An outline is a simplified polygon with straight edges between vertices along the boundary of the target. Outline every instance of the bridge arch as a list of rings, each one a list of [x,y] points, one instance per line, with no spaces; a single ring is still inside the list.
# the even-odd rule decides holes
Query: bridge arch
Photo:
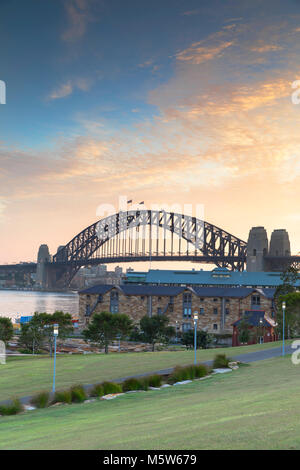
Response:
[[[56,281],[62,280],[63,284],[68,285],[81,266],[90,264],[129,262],[152,260],[182,260],[212,263],[220,267],[228,267],[232,269],[243,270],[246,259],[247,243],[224,230],[214,225],[191,216],[166,211],[136,210],[121,212],[102,219],[87,227],[79,233],[54,255],[52,265],[57,267]],[[143,231],[144,227],[148,227],[149,244],[147,250]],[[174,251],[174,234],[179,241],[179,251]],[[182,239],[186,242],[187,250],[180,251],[180,243]],[[163,232],[163,238],[160,245],[160,238],[156,237],[159,230]],[[133,240],[135,240],[135,245],[133,248]]]

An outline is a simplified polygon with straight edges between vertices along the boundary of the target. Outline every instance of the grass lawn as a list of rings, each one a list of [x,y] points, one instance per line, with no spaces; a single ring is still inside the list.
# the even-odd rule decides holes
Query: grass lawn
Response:
[[[0,449],[207,449],[300,449],[300,408],[299,404],[300,368],[291,363],[289,356],[257,362],[227,374],[214,376],[202,381],[161,390],[124,395],[112,401],[100,401],[78,405],[63,405],[43,410],[37,410],[16,416],[0,418]]]
[[[172,351],[137,353],[111,353],[107,355],[101,354],[75,355],[64,355],[58,356],[57,361],[56,388],[67,388],[73,384],[80,383],[86,384],[121,378],[145,372],[149,372],[174,366],[178,364],[182,365],[192,363],[194,359],[193,349],[188,351]],[[44,356],[24,357],[8,357],[6,365],[0,365],[0,401],[8,399],[14,396],[26,396],[42,390],[52,390],[53,359]],[[216,353],[224,352],[231,356],[258,350],[277,347],[282,343],[265,343],[267,344],[230,348],[201,350],[197,352],[198,361],[212,360]]]

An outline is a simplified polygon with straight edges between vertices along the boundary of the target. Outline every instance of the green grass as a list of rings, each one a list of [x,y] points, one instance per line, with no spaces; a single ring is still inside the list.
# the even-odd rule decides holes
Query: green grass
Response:
[[[0,449],[250,449],[300,449],[300,417],[299,396],[300,380],[299,367],[293,365],[289,356],[259,362],[224,375],[217,375],[202,381],[161,390],[124,395],[112,401],[100,401],[78,405],[64,405],[44,410],[37,410],[20,415],[0,418]]]
[[[119,353],[78,355],[63,355],[57,357],[56,389],[68,388],[77,383],[88,384],[99,383],[106,380],[112,380],[141,373],[152,372],[177,365],[184,365],[192,363],[194,359],[194,354],[193,350],[172,351],[118,354]],[[51,389],[52,385],[53,359],[44,356],[24,357],[8,357],[6,365],[0,365],[0,401],[16,396],[20,397]],[[246,346],[242,347],[202,350],[197,351],[197,357],[199,361],[212,360],[216,353],[225,353],[229,356],[237,355],[243,353],[276,347],[280,344],[275,342],[261,345]]]

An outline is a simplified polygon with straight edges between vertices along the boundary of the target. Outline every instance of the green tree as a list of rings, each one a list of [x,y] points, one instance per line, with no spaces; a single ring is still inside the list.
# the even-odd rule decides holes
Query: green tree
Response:
[[[246,318],[242,318],[240,322],[237,327],[238,331],[238,338],[240,343],[248,343],[250,340],[252,335],[251,335],[249,322],[248,322]]]
[[[87,328],[83,331],[83,335],[85,339],[90,341],[100,346],[105,348],[105,353],[108,354],[108,347],[111,342],[119,335],[123,338],[129,335],[133,327],[133,324],[131,320],[127,315],[123,314],[114,314],[107,312],[101,312],[101,313],[93,315],[92,319]]]
[[[142,335],[143,340],[148,343],[152,344],[152,350],[155,351],[155,344],[159,342],[168,343],[170,339],[175,336],[175,330],[172,326],[168,326],[169,320],[167,316],[161,315],[155,315],[151,317],[147,316],[143,317],[140,322],[140,328]]]
[[[283,295],[278,298],[278,305],[276,318],[277,326],[277,330],[281,338],[283,337],[283,320],[282,303],[286,301],[285,324],[285,338],[288,336],[295,337],[300,334],[300,292],[290,292],[290,293]]]
[[[196,342],[197,348],[207,349],[212,342],[213,340],[212,336],[206,331],[204,330],[197,330],[197,337]],[[195,347],[194,346],[194,330],[192,329],[187,331],[182,334],[181,342],[187,347],[187,349]]]
[[[44,330],[40,325],[30,322],[21,325],[21,331],[19,339],[19,347],[32,352],[33,354],[40,351],[43,345],[45,338],[45,334]]]
[[[4,317],[0,317],[0,340],[7,344],[8,341],[13,337],[14,331],[12,322],[10,318]]]
[[[64,338],[73,332],[73,328],[72,317],[69,313],[65,313],[61,311],[57,311],[52,314],[44,313],[40,313],[36,312],[33,317],[29,322],[32,326],[35,331],[40,330],[43,336],[43,342],[48,346],[51,357],[52,356],[53,346],[54,341],[53,330],[53,325],[58,323],[59,327],[59,338]]]

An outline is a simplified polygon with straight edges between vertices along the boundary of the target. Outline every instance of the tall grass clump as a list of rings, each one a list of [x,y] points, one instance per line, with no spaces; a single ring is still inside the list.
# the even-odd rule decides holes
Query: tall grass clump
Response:
[[[197,364],[199,365],[177,366],[176,366],[174,370],[170,375],[168,379],[169,384],[170,383],[174,383],[183,381],[188,380],[193,380],[197,378],[201,378],[207,375],[208,375],[208,368],[203,364]]]
[[[80,403],[84,402],[87,398],[87,395],[83,386],[81,385],[74,385],[70,390],[71,394],[71,398],[73,403]]]
[[[58,391],[56,392],[53,400],[53,404],[58,403],[62,403],[71,404],[72,402],[72,395],[70,390],[65,390],[63,391]]]
[[[32,397],[30,403],[37,408],[45,408],[49,406],[49,392],[45,391],[46,392],[41,392]]]
[[[10,404],[0,406],[0,415],[7,416],[11,415],[15,415],[23,411],[23,407],[19,399],[12,399]]]
[[[90,396],[93,397],[101,397],[105,394],[104,392],[104,388],[102,384],[98,384],[94,385],[90,392]]]
[[[122,388],[120,385],[113,382],[109,382],[107,381],[102,383],[103,388],[104,392],[104,395],[120,393],[122,393]]]
[[[162,376],[158,374],[155,374],[147,377],[145,377],[145,381],[147,382],[148,387],[154,387],[158,388],[159,387],[162,385]]]
[[[148,384],[146,380],[145,379],[129,378],[122,383],[122,386],[123,392],[133,391],[142,390],[147,390],[148,388]]]
[[[213,363],[213,367],[214,369],[219,368],[228,368],[228,366],[231,361],[232,360],[225,355],[227,354],[217,354],[214,359]]]

